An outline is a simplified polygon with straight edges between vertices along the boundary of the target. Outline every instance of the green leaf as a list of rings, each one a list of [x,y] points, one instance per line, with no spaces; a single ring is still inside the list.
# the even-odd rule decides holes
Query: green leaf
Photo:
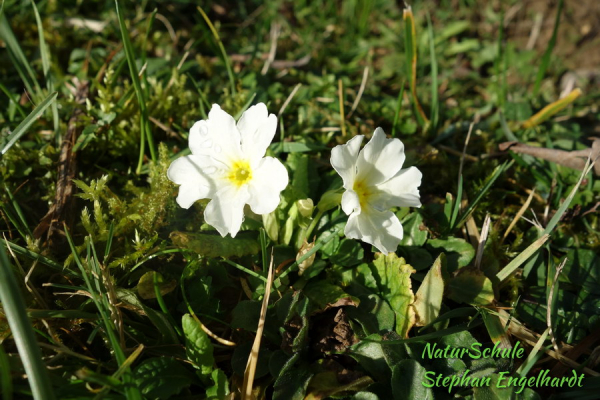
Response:
[[[367,337],[366,339],[374,340],[376,341],[361,341],[351,346],[348,350],[348,354],[359,363],[361,367],[365,370],[378,382],[389,382],[392,377],[392,374],[390,368],[386,359],[381,335],[374,334]]]
[[[353,305],[357,305],[361,302],[359,299],[346,293],[338,286],[323,280],[319,281],[311,280],[305,287],[303,291],[306,297],[307,297],[313,302],[318,305],[319,309],[323,310],[332,306]]]
[[[428,324],[435,320],[438,316],[440,311],[444,292],[445,256],[442,252],[435,261],[429,272],[428,272],[415,295],[415,300],[413,307],[415,308],[417,321],[416,326],[423,326]]]
[[[297,363],[301,357],[301,353],[296,353],[293,357],[289,359],[283,367],[280,374],[277,378],[274,385],[273,400],[302,400],[305,398],[306,390],[310,380],[314,374],[310,370],[307,365],[301,362]]]
[[[253,342],[249,341],[236,347],[231,357],[231,366],[234,373],[239,376],[243,377],[253,346]],[[254,379],[259,379],[269,374],[269,362],[273,352],[264,346],[261,346],[259,351]]]
[[[14,144],[27,130],[40,115],[45,111],[48,106],[54,102],[58,94],[57,92],[53,92],[47,97],[23,120],[7,138],[6,144],[2,146],[2,149],[0,150],[0,154],[4,155]]]
[[[459,270],[458,274],[449,281],[448,288],[448,297],[460,303],[466,303],[474,305],[489,305],[494,299],[494,292],[492,282],[479,270],[468,268],[464,268]]]
[[[562,271],[562,275],[567,276],[570,282],[580,286],[585,291],[591,294],[600,295],[600,258],[595,250],[579,249],[570,249],[566,256],[567,260]]]
[[[188,358],[200,371],[201,375],[205,377],[211,374],[214,365],[213,350],[213,346],[208,336],[201,327],[200,323],[189,314],[185,314],[182,319],[182,325],[186,341],[186,353]]]
[[[358,296],[360,303],[358,307],[347,307],[346,311],[349,317],[359,322],[367,335],[377,333],[382,333],[394,330],[395,315],[389,304],[376,294],[367,294]]]
[[[449,237],[444,239],[436,239],[428,240],[427,244],[432,247],[438,249],[442,249],[446,253],[448,269],[449,272],[453,272],[458,268],[468,265],[473,259],[475,255],[475,250],[472,245],[463,239],[453,237]]]
[[[230,394],[229,385],[226,374],[220,369],[215,369],[211,375],[214,385],[206,389],[206,395],[208,400],[220,400],[226,398]]]
[[[396,331],[402,338],[407,337],[408,332],[415,323],[415,316],[414,309],[410,306],[414,301],[414,297],[411,287],[410,275],[415,272],[413,268],[405,262],[404,258],[399,258],[394,252],[387,255],[377,253],[373,262],[370,267],[382,297],[387,300],[394,311],[396,316]]]
[[[421,229],[424,228],[423,222],[423,218],[420,213],[414,212],[409,214],[402,220],[402,224],[404,232],[404,236],[400,243],[400,246],[420,246],[424,245],[427,240],[428,234],[427,229]]]
[[[364,257],[364,250],[360,243],[355,240],[351,239],[344,239],[340,241],[340,244],[335,253],[330,257],[330,261],[335,264],[340,265],[346,267],[350,267],[358,264],[362,262]]]
[[[135,383],[146,397],[150,399],[168,399],[180,393],[182,389],[190,386],[193,380],[193,375],[177,361],[171,358],[165,357],[154,357],[146,360],[139,365],[134,372],[135,376]]]
[[[224,257],[241,257],[247,255],[256,255],[260,250],[260,245],[255,236],[243,235],[239,235],[235,238],[218,236],[209,234],[199,234],[180,232],[175,231],[170,234],[170,238],[177,247],[190,250],[196,253],[209,258]]]
[[[426,369],[415,360],[407,359],[408,360],[403,360],[392,369],[392,387],[394,398],[395,400],[416,399],[433,399],[433,394],[431,388],[425,386],[422,382],[426,382],[425,375],[427,373]]]
[[[261,310],[261,302],[257,301],[243,300],[237,304],[232,312],[232,318],[231,327],[235,329],[243,329],[249,332],[256,332]]]

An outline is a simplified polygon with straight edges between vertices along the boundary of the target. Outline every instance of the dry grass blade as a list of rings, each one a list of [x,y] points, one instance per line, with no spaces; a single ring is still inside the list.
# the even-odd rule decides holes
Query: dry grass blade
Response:
[[[355,100],[352,105],[350,112],[349,112],[347,117],[349,118],[357,108],[360,101],[364,92],[368,78],[369,72],[369,67],[367,66],[364,70],[360,86]]]
[[[267,310],[273,278],[273,256],[271,253],[271,261],[269,267],[266,285],[265,286],[265,292],[262,304],[260,316],[256,334],[254,342],[249,356],[244,375],[244,379],[242,387],[242,400],[251,400],[252,396],[253,382],[256,370],[261,341],[265,323]]]
[[[600,139],[594,138],[591,148],[582,150],[570,151],[531,146],[513,141],[501,143],[498,148],[502,151],[510,150],[516,153],[529,155],[543,159],[560,165],[579,170],[584,170],[586,166],[586,159],[589,158],[593,161],[600,156]],[[595,164],[594,171],[597,176],[600,176],[600,164]]]
[[[346,136],[345,117],[344,111],[343,88],[343,84],[341,79],[339,79],[338,82],[338,87],[339,105],[340,121],[342,133],[342,137],[345,141]]]
[[[298,83],[294,88],[288,97],[287,97],[278,113],[278,117],[279,119],[299,89],[302,85],[301,83]]]
[[[512,318],[505,310],[498,310],[498,315],[503,325],[508,326],[508,333],[516,337],[523,342],[533,346],[538,342],[541,335],[527,328],[520,322],[514,318]],[[597,372],[588,367],[584,367],[573,359],[561,355],[552,350],[545,349],[545,354],[555,359],[560,361],[569,368],[581,370],[583,372],[591,376],[600,376],[600,373]],[[562,348],[568,351],[574,348],[570,345],[563,343]]]
[[[552,327],[552,312],[554,301],[554,293],[558,286],[558,279],[561,272],[567,260],[566,256],[556,269],[554,279],[548,295],[547,306],[547,323],[548,329],[552,343],[556,353],[560,355],[560,351],[557,344],[553,328]]]
[[[529,197],[523,205],[519,210],[510,224],[506,230],[501,240],[501,243],[503,243],[517,222],[523,215],[529,206],[530,205],[535,193],[535,189],[533,189],[530,193]]]
[[[481,262],[484,250],[485,245],[489,232],[491,221],[490,215],[487,214],[483,225],[477,249],[477,253],[475,263],[475,268],[480,269]]]

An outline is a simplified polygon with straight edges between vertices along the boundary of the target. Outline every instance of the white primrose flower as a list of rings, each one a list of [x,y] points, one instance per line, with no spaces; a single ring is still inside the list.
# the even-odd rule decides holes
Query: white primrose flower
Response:
[[[255,214],[267,214],[275,210],[280,201],[280,192],[288,185],[288,172],[280,161],[271,157],[264,157],[267,148],[275,135],[277,124],[277,117],[273,114],[269,115],[265,104],[260,103],[249,108],[236,123],[233,117],[225,112],[216,103],[212,106],[207,119],[196,122],[190,130],[189,145],[192,154],[175,160],[166,172],[169,179],[180,186],[177,202],[183,208],[189,208],[195,201],[206,198],[211,199],[205,210],[204,216],[206,222],[217,229],[223,237],[228,233],[234,238],[239,230],[244,218],[243,208],[247,203]]]
[[[343,180],[344,192],[341,203],[343,211],[349,216],[345,229],[345,235],[350,238],[359,239],[374,246],[381,252],[386,254],[395,251],[403,236],[403,229],[399,220],[393,212],[388,210],[392,207],[401,206],[421,207],[420,197],[418,188],[421,184],[422,174],[416,167],[401,169],[405,160],[404,145],[399,139],[388,139],[381,128],[377,128],[369,142],[359,151],[364,135],[356,136],[343,145],[338,145],[332,150],[331,163]]]

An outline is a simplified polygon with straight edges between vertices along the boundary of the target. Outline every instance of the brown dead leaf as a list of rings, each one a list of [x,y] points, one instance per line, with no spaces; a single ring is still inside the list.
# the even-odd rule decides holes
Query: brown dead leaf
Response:
[[[562,165],[574,169],[582,171],[584,168],[588,157],[591,158],[592,162],[596,161],[600,155],[600,138],[594,137],[591,148],[581,150],[569,151],[531,146],[514,141],[506,142],[499,144],[499,149],[502,151],[510,150],[516,153],[529,155]],[[595,175],[600,176],[600,163],[595,163],[594,170]]]

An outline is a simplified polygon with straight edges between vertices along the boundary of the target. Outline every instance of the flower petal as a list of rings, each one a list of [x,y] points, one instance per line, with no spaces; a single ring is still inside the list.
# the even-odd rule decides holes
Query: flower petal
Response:
[[[220,188],[213,199],[207,206],[204,213],[205,221],[216,229],[223,237],[230,233],[232,238],[239,232],[244,216],[243,210],[249,196],[247,188],[243,186],[239,189],[231,185],[227,185]]]
[[[378,211],[374,209],[369,209],[368,212],[354,213],[351,215],[345,229],[345,235],[350,238],[354,238],[359,239],[374,246],[381,252],[385,254],[395,252],[403,236],[403,228],[398,218],[390,211]]]
[[[266,157],[259,161],[258,167],[253,172],[253,177],[248,186],[249,196],[248,202],[253,212],[260,215],[269,213],[275,210],[280,201],[280,193],[289,183],[288,172],[284,165],[277,159],[270,157]]]
[[[355,212],[360,212],[360,202],[358,194],[354,190],[349,189],[343,193],[342,199],[341,203],[342,209],[347,215],[349,215]]]
[[[205,155],[213,157],[214,159],[226,164],[232,159],[240,159],[242,154],[240,141],[241,137],[233,117],[221,109],[219,105],[213,104],[207,119],[196,122],[192,127],[190,131],[189,144],[193,155]]]
[[[387,139],[385,134],[381,128],[377,128],[374,133],[372,138],[365,146],[358,156],[357,165],[357,176],[366,181],[370,185],[375,185],[391,178],[400,170],[405,160],[404,147],[403,143],[398,139]]]
[[[273,114],[269,114],[266,106],[263,102],[251,107],[244,112],[236,125],[241,135],[241,144],[243,154],[251,160],[256,162],[264,156],[267,148],[271,142],[275,134],[277,127],[277,117]]]
[[[215,191],[214,186],[214,182],[206,172],[213,168],[210,158],[206,157],[192,155],[179,158],[170,165],[167,174],[168,178],[175,183],[181,185],[177,199],[178,204],[183,208],[188,208],[196,201],[203,198],[211,197]]]
[[[419,188],[422,178],[422,173],[415,166],[410,168],[401,170],[393,177],[387,181],[376,186],[382,193],[382,200],[385,198],[380,207],[386,209],[393,207],[421,207]]]
[[[349,189],[353,188],[356,171],[356,164],[360,146],[364,137],[363,135],[357,135],[345,144],[336,146],[331,152],[331,163],[338,174],[343,178],[344,188]]]

